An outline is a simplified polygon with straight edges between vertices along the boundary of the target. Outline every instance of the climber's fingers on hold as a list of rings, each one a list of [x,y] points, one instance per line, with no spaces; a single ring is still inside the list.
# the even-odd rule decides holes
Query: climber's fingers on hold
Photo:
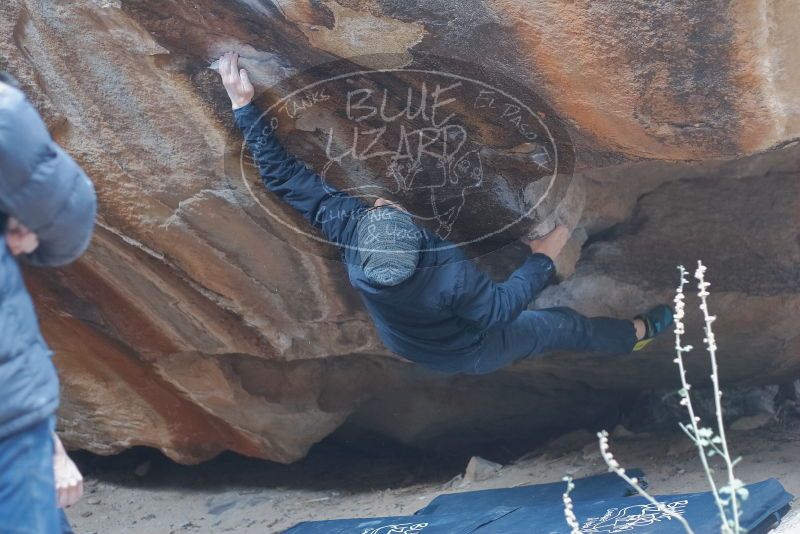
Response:
[[[219,57],[218,72],[223,80],[225,81],[227,69],[227,52]]]
[[[230,71],[231,81],[238,84],[240,81],[238,62],[239,56],[237,52],[232,52],[231,55],[230,67]]]
[[[233,81],[232,70],[232,64],[233,52],[226,52],[220,59],[220,68],[219,70],[224,82],[227,84]]]

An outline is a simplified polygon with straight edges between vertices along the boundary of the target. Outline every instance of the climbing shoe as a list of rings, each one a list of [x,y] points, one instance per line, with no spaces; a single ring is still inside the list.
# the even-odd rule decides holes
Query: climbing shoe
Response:
[[[666,330],[672,325],[674,320],[673,311],[668,305],[660,305],[653,308],[644,314],[638,315],[634,318],[642,320],[645,326],[645,336],[635,344],[633,350],[637,351],[642,349],[653,340],[652,339]]]

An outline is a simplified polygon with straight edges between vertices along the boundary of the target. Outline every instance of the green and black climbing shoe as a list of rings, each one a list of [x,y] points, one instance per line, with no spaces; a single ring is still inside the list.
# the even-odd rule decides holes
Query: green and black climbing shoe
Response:
[[[653,308],[644,314],[638,315],[634,318],[642,320],[645,326],[645,336],[635,344],[633,350],[636,351],[643,349],[655,337],[669,328],[674,323],[673,311],[668,305],[660,305]]]

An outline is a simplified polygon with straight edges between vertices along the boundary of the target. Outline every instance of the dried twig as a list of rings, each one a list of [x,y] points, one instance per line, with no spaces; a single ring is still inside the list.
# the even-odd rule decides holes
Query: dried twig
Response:
[[[715,316],[710,315],[707,300],[709,293],[706,289],[711,285],[703,279],[706,267],[698,260],[698,266],[694,276],[698,281],[698,296],[701,302],[700,308],[703,313],[704,321],[705,344],[709,354],[712,370],[710,377],[712,382],[718,430],[718,437],[711,437],[711,442],[721,446],[715,450],[725,462],[728,476],[728,486],[722,488],[719,493],[729,493],[732,519],[722,516],[723,523],[735,534],[740,534],[742,530],[740,524],[739,498],[747,499],[747,491],[742,482],[734,476],[734,467],[737,462],[731,459],[726,438],[721,401],[722,393],[719,384],[719,376],[716,355],[717,346],[711,324],[716,320]],[[716,496],[720,505],[726,502]]]
[[[564,508],[565,519],[571,530],[570,534],[581,534],[580,525],[576,516],[574,513],[572,500],[570,494],[575,487],[572,479],[570,476],[566,476],[562,479],[568,484],[566,490],[562,497]]]
[[[695,534],[689,524],[683,516],[671,510],[648,493],[638,482],[637,478],[628,476],[625,471],[616,460],[610,450],[608,439],[608,433],[604,430],[597,434],[599,441],[601,454],[610,471],[615,473],[629,484],[639,495],[643,497],[665,515],[678,521],[683,527],[687,534]]]
[[[689,425],[680,424],[681,428],[694,443],[697,447],[701,463],[719,511],[722,527],[722,534],[730,534],[727,518],[707,457],[705,448],[710,442],[707,436],[702,438],[700,426],[700,418],[696,416],[690,394],[691,386],[688,381],[682,355],[694,349],[691,345],[682,346],[681,337],[685,332],[683,320],[685,316],[684,287],[688,282],[686,278],[687,271],[681,264],[678,268],[680,275],[680,282],[674,299],[675,309],[674,319],[675,323],[674,329],[676,356],[674,362],[678,365],[682,388],[679,392],[681,399],[680,403],[687,408],[690,419]]]
[[[717,319],[709,313],[707,300],[709,283],[704,280],[705,267],[699,260],[695,274],[704,319],[704,340],[711,362],[711,377],[715,402],[715,408],[718,431],[716,436],[713,429],[702,426],[693,406],[690,393],[691,385],[688,381],[683,356],[693,349],[690,345],[682,346],[681,337],[685,332],[683,320],[685,316],[684,287],[688,282],[686,278],[687,272],[683,266],[679,266],[680,282],[675,298],[675,347],[677,355],[674,362],[678,365],[682,387],[679,393],[682,405],[686,407],[690,418],[689,424],[680,423],[680,427],[697,446],[702,465],[719,511],[721,526],[721,534],[743,534],[740,522],[740,500],[748,498],[748,493],[742,482],[735,477],[734,468],[739,460],[731,460],[725,433],[721,400],[722,394],[719,384],[719,376],[716,354],[717,348],[711,324]],[[678,521],[688,534],[695,534],[685,518],[656,500],[640,486],[636,478],[629,477],[616,460],[609,448],[608,433],[604,430],[598,434],[601,455],[611,471],[623,479],[639,494],[665,515]],[[570,477],[565,477],[567,489],[563,496],[566,520],[571,529],[571,534],[581,534],[580,525],[574,511],[570,493],[575,487]],[[728,485],[718,490],[708,458],[716,454],[725,461],[728,477]],[[728,518],[725,507],[730,504],[732,518]],[[730,494],[728,499],[721,494]]]

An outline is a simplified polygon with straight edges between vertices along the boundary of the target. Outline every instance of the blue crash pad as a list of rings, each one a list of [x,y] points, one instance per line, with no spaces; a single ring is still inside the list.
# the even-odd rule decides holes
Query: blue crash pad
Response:
[[[499,508],[492,510],[484,510],[468,513],[451,514],[424,516],[405,516],[363,519],[351,519],[335,520],[301,523],[287,530],[284,534],[466,534],[478,531],[479,528],[515,510],[515,508]]]
[[[442,513],[443,506],[436,511],[427,506],[424,510],[435,512],[422,515],[361,519],[347,519],[301,523],[288,530],[288,534],[569,534],[570,530],[566,523],[561,499],[553,500],[554,489],[546,491],[547,500],[539,500],[537,504],[522,506],[493,506],[497,501],[491,492],[509,490],[490,490],[460,494],[472,499],[475,494],[482,494],[489,507],[480,506],[479,501],[472,500],[473,508],[468,511]],[[683,527],[676,521],[660,513],[644,499],[638,496],[620,497],[620,489],[627,490],[609,481],[609,485],[591,484],[600,494],[590,492],[581,494],[581,500],[574,499],[574,510],[581,524],[581,534],[684,534]],[[743,507],[742,526],[752,534],[764,534],[787,510],[792,497],[777,480],[772,479],[747,486],[750,494]],[[710,492],[660,496],[656,498],[685,517],[697,534],[719,532],[719,521],[717,507]],[[563,494],[564,482],[525,488],[532,492],[533,488],[547,486],[554,488],[560,486]],[[614,488],[615,495],[602,495],[605,488]],[[581,486],[582,480],[577,480],[576,488]]]
[[[437,497],[424,508],[418,511],[415,515],[422,515],[473,512],[481,509],[485,510],[500,506],[509,507],[516,507],[546,504],[561,506],[563,494],[567,485],[561,481],[552,483],[517,487],[445,494]],[[571,494],[572,500],[594,500],[604,498],[623,497],[631,494],[635,491],[622,479],[613,472],[574,480],[575,487]],[[638,478],[645,489],[644,474],[640,469],[629,469],[629,476]]]
[[[644,498],[636,496],[595,501],[574,501],[574,510],[581,526],[581,534],[685,534],[685,530],[678,521],[660,512]],[[483,534],[509,534],[516,533],[569,534],[570,530],[566,524],[562,507],[551,506],[533,506],[520,508],[493,521],[472,532]],[[741,525],[751,534],[770,526],[784,513],[793,498],[777,480],[772,479],[747,486],[750,494],[742,507]],[[719,533],[721,526],[716,505],[710,492],[655,496],[657,501],[683,516],[696,533]]]

